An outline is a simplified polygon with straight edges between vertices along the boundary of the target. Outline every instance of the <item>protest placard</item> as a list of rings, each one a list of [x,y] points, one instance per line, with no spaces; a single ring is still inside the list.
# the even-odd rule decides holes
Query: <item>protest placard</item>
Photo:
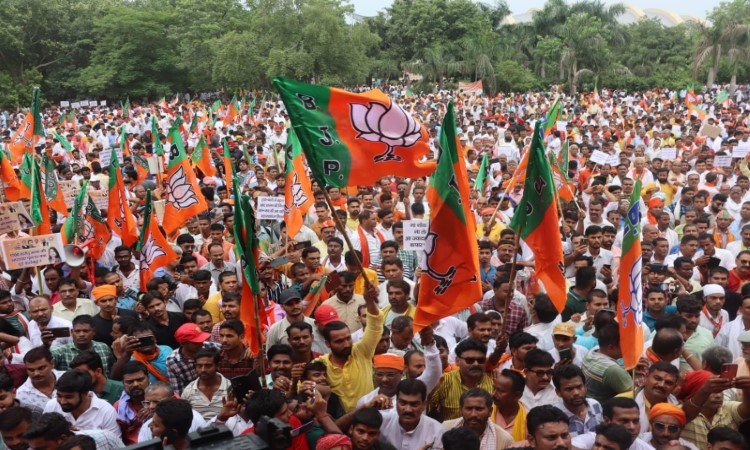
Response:
[[[728,167],[732,166],[732,156],[727,155],[725,156],[716,156],[714,160],[714,165],[717,167]]]
[[[100,102],[100,106],[105,106],[107,105],[107,101],[105,100],[104,100]]]
[[[661,159],[666,160],[671,160],[676,158],[677,156],[677,149],[675,148],[668,147],[666,148],[662,148],[660,153]]]
[[[100,189],[98,190],[89,190],[88,192],[90,196],[94,202],[97,208],[101,211],[103,210],[106,211],[108,207],[108,189]]]
[[[707,124],[706,124],[700,129],[699,134],[705,136],[712,138],[715,138],[719,136],[721,132],[721,130],[719,127]]]
[[[568,124],[568,122],[566,121],[557,121],[556,128],[556,129],[561,131],[565,130]]]
[[[613,167],[618,165],[620,163],[620,159],[619,155],[609,155],[609,157],[607,163],[609,165]]]
[[[28,267],[36,267],[63,262],[64,254],[62,240],[59,233],[28,237],[4,241],[2,243],[2,251],[7,270],[22,269]]]
[[[80,102],[75,102],[71,104],[72,108],[80,108]]]
[[[68,101],[61,101],[60,103],[60,107],[70,107],[70,102]]]
[[[609,154],[599,150],[594,150],[590,158],[590,160],[600,165],[607,164],[609,160]]]
[[[257,218],[263,220],[284,220],[284,213],[285,201],[284,197],[259,196],[257,200]]]
[[[63,191],[63,196],[65,203],[68,208],[72,208],[74,204],[75,199],[80,189],[79,181],[71,180],[60,180],[58,184],[59,184],[59,188]]]
[[[89,106],[91,107],[95,107],[98,106],[98,102],[94,100],[90,100],[89,102]]]
[[[154,209],[159,225],[163,224],[163,220],[165,213],[165,200],[157,200],[153,202]]]
[[[750,147],[746,146],[742,146],[742,147],[738,145],[738,146],[733,149],[732,152],[732,157],[735,158],[744,158],[750,151]]]
[[[6,203],[0,203],[0,235],[21,229],[21,224],[19,220],[18,211],[17,211],[19,202],[10,202]]]
[[[403,231],[404,233],[403,240],[404,246],[404,250],[409,250],[422,251],[423,249],[426,238],[429,231],[429,221],[425,220],[409,220],[403,221],[404,227]]]
[[[153,175],[157,175],[163,173],[164,169],[162,157],[158,155],[153,155],[147,158],[149,173]]]

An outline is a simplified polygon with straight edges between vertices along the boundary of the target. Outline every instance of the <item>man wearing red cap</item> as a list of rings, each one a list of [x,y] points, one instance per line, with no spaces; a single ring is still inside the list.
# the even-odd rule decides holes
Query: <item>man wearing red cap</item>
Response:
[[[167,358],[166,363],[168,379],[170,383],[177,392],[182,392],[185,386],[198,377],[195,367],[194,355],[202,348],[219,349],[219,345],[208,341],[210,334],[203,332],[195,323],[187,323],[180,326],[175,333],[175,339],[180,344],[179,348],[172,351]]]
[[[336,309],[329,305],[320,305],[315,311],[313,315],[314,322],[313,333],[313,342],[312,351],[317,353],[324,354],[328,352],[329,348],[326,347],[322,332],[326,325],[332,322],[341,320]]]

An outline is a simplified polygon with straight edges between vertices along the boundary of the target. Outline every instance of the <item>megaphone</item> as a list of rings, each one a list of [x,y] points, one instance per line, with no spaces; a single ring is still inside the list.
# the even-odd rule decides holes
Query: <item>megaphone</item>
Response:
[[[66,264],[72,268],[80,267],[84,264],[90,245],[93,241],[93,239],[89,239],[80,245],[73,244],[69,244],[64,246],[64,252],[65,260]]]

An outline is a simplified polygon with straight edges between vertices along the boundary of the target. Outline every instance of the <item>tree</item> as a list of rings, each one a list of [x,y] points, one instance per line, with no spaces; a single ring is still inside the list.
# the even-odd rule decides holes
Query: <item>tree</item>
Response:
[[[560,62],[561,72],[567,76],[567,80],[571,95],[575,95],[577,91],[577,85],[582,76],[591,75],[607,67],[609,60],[609,52],[606,41],[609,37],[609,31],[603,27],[601,20],[586,13],[577,13],[567,19],[561,31],[563,46]]]

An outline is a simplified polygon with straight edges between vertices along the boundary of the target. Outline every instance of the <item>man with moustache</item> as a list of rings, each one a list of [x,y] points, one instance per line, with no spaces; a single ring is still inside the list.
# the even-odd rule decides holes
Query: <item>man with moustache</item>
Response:
[[[644,386],[635,396],[635,400],[639,407],[640,411],[641,437],[648,431],[649,423],[648,415],[653,405],[660,403],[667,403],[675,405],[679,404],[678,400],[673,394],[677,387],[679,372],[671,363],[664,361],[660,361],[653,364],[649,369]]]
[[[510,434],[489,420],[493,405],[493,398],[488,392],[480,388],[472,388],[461,395],[460,402],[460,406],[461,418],[450,420],[444,422],[443,426],[446,431],[456,428],[467,427],[476,433],[480,440],[481,448],[495,448],[499,449],[506,448],[512,445],[514,441]]]
[[[123,442],[127,445],[131,445],[138,442],[138,434],[144,421],[153,416],[153,410],[144,407],[145,391],[149,384],[148,370],[144,365],[136,361],[130,361],[123,367],[122,371],[124,390],[120,398],[114,405],[117,416],[117,421],[122,431]]]
[[[411,448],[415,449],[422,448],[426,445],[432,444],[431,448],[437,450],[442,448],[441,437],[444,432],[443,428],[439,422],[423,414],[427,404],[427,392],[426,387],[422,381],[414,379],[406,379],[399,383],[396,391],[396,409],[383,414],[383,424],[381,428],[382,435],[389,443],[399,445],[403,448]]]
[[[554,405],[569,417],[569,431],[572,438],[583,433],[594,431],[602,421],[602,408],[598,401],[586,398],[587,391],[585,383],[585,377],[580,367],[570,364],[564,364],[555,369],[552,379],[556,394],[563,400]]]
[[[51,333],[44,333],[49,328],[65,328],[72,329],[72,322],[52,314],[52,307],[46,297],[38,296],[30,298],[29,303],[28,312],[32,320],[29,323],[29,338],[33,347],[42,346],[45,340],[51,340],[50,348],[55,348],[72,342],[71,337],[61,337],[55,338]]]
[[[205,349],[201,349],[194,356],[195,366],[198,378],[186,386],[182,393],[181,398],[188,400],[194,409],[198,411],[202,415],[205,420],[209,420],[218,415],[222,408],[224,400],[228,394],[231,388],[230,381],[220,373],[218,372],[219,354],[215,350]]]

